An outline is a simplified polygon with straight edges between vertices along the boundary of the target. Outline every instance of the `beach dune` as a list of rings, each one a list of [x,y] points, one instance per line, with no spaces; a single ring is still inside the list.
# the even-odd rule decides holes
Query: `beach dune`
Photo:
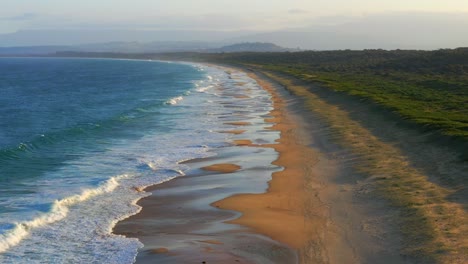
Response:
[[[262,73],[251,71],[248,75],[270,94],[273,108],[268,114],[263,116],[264,124],[259,125],[248,120],[228,121],[224,123],[233,126],[233,130],[219,131],[232,137],[230,146],[216,150],[217,156],[187,162],[191,169],[187,175],[165,183],[147,188],[152,195],[137,202],[143,208],[140,213],[121,222],[115,228],[115,233],[138,238],[145,246],[137,256],[137,263],[232,263],[425,263],[404,254],[404,238],[396,221],[399,211],[385,200],[374,195],[375,187],[357,168],[362,161],[358,155],[336,140],[336,132],[322,116],[309,110],[303,99],[288,92],[280,85]],[[280,135],[275,141],[267,140],[267,133],[276,133]],[[232,98],[236,100],[248,99],[237,92]],[[254,165],[245,167],[239,163],[251,160]]]

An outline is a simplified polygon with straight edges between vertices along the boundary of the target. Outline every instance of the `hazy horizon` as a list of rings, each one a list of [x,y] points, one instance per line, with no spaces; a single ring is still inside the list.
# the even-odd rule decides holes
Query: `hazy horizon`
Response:
[[[278,1],[268,1],[264,0],[250,1],[201,0],[196,2],[186,0],[172,1],[168,3],[159,0],[113,1],[109,0],[93,1],[89,0],[73,1],[44,0],[39,2],[28,0],[22,1],[4,0],[0,12],[0,47],[42,45],[73,45],[89,43],[120,41],[204,41],[209,42],[266,41],[289,47],[300,47],[305,49],[350,48],[412,48],[429,49],[468,46],[468,1],[450,0],[444,2],[433,0],[415,0],[410,2],[401,0],[372,1],[368,0],[347,1],[343,0],[316,1],[304,0]],[[143,36],[137,32],[156,32],[155,36]],[[294,32],[305,32],[304,38]],[[109,32],[105,34],[98,33],[93,36],[92,32]],[[76,33],[76,38],[69,36]],[[178,35],[182,31],[188,33]]]

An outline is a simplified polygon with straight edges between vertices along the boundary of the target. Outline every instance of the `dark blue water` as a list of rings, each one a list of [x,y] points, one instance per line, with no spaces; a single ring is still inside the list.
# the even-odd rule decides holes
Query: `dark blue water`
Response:
[[[68,133],[77,133],[88,130],[100,125],[111,125],[123,120],[142,117],[144,111],[161,105],[168,99],[190,89],[193,81],[201,78],[201,74],[188,65],[182,65],[142,61],[118,60],[80,59],[18,59],[0,59],[0,128],[0,147],[4,149],[17,147],[22,143],[33,143],[41,140],[42,135],[53,135],[59,137]]]
[[[91,148],[98,152],[104,148],[108,139],[138,137],[145,133],[148,126],[144,121],[145,117],[152,115],[169,99],[178,96],[192,88],[194,80],[202,79],[202,74],[191,66],[175,64],[142,61],[86,59],[14,59],[0,59],[0,167],[0,182],[11,181],[20,178],[31,178],[69,159],[78,153],[85,143],[87,152]]]
[[[175,105],[197,87],[209,81],[205,71],[192,65],[151,61],[87,59],[27,58],[0,58],[0,263],[2,254],[17,261],[25,258],[15,251],[23,242],[43,234],[50,224],[73,218],[74,208],[82,214],[88,209],[90,215],[101,201],[94,203],[94,207],[85,204],[94,197],[106,193],[116,192],[116,187],[125,184],[148,184],[168,179],[178,175],[175,161],[196,156],[201,151],[195,147],[188,150],[191,129],[181,126],[190,115],[185,107]],[[121,206],[104,216],[116,220],[135,209],[130,207],[130,202],[125,200],[138,198],[133,194],[121,199],[128,208]],[[168,144],[172,137],[180,138],[181,142],[188,141],[181,149]],[[50,229],[50,233],[61,235],[59,231]],[[37,259],[43,250],[37,248]],[[34,261],[34,254],[29,254],[30,261]]]
[[[132,263],[141,244],[138,240],[112,234],[112,228],[119,221],[138,212],[140,208],[134,203],[148,194],[139,191],[142,187],[160,183],[182,175],[188,169],[181,161],[213,155],[212,149],[228,145],[230,135],[218,132],[234,128],[225,121],[241,118],[257,124],[263,132],[264,117],[271,109],[270,95],[245,74],[200,65],[149,61],[92,59],[25,58],[0,58],[0,263]],[[255,138],[259,132],[253,125],[243,136]],[[245,161],[242,166],[258,166],[254,161]],[[274,152],[265,159],[273,161]],[[246,98],[237,98],[237,94],[246,94]],[[271,143],[277,138],[273,135],[270,139]]]

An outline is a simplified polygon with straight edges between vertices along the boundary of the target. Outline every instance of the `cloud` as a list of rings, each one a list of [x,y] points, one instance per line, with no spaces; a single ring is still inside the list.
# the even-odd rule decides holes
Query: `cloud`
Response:
[[[137,19],[120,19],[112,20],[108,19],[104,20],[89,20],[85,22],[75,21],[75,24],[69,24],[68,27],[72,26],[75,28],[93,28],[97,27],[103,29],[134,29],[139,30],[143,29],[148,30],[213,30],[228,31],[248,29],[256,29],[258,22],[257,18],[245,17],[240,17],[223,14],[201,14],[199,15],[165,15],[143,16]]]
[[[161,17],[153,24],[159,28],[168,28],[191,29],[235,29],[247,27],[251,26],[253,22],[251,19],[244,17],[239,17],[221,14],[202,14],[204,15],[192,16],[169,16]]]
[[[1,18],[0,18],[1,20],[16,21],[27,21],[35,19],[38,17],[39,17],[39,15],[35,13],[25,13],[14,16]]]
[[[305,14],[309,13],[309,11],[302,9],[292,9],[288,10],[288,13],[291,14]]]

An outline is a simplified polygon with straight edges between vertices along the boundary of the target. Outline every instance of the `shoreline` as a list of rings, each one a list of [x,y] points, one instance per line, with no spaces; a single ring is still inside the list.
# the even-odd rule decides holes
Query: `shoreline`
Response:
[[[271,113],[272,117],[266,120],[274,125],[269,129],[280,131],[281,137],[275,141],[278,143],[263,146],[274,149],[278,154],[278,158],[272,163],[285,169],[273,173],[272,178],[265,193],[259,194],[240,194],[215,202],[213,206],[224,209],[242,212],[242,216],[228,222],[248,226],[259,232],[291,246],[296,250],[303,246],[308,239],[307,227],[301,227],[305,219],[299,215],[305,210],[304,206],[305,194],[303,190],[305,173],[304,169],[299,167],[307,163],[307,158],[318,156],[312,150],[297,142],[294,133],[298,126],[297,121],[292,121],[287,118],[284,99],[274,89],[271,84],[250,72],[250,77],[256,80],[258,84],[272,95],[273,109]],[[288,228],[281,227],[284,223]],[[249,147],[254,144],[245,144]],[[305,169],[311,169],[313,165]]]
[[[143,190],[152,194],[136,202],[142,208],[139,213],[120,222],[114,227],[113,233],[138,238],[145,246],[139,251],[136,259],[137,263],[152,263],[159,261],[166,263],[184,263],[188,262],[201,263],[296,263],[296,252],[289,247],[257,233],[243,226],[224,223],[238,217],[240,213],[229,210],[221,210],[211,205],[215,202],[236,194],[247,192],[256,193],[264,192],[272,173],[280,168],[270,164],[278,155],[273,149],[266,149],[263,145],[274,143],[276,131],[265,128],[271,125],[261,116],[254,118],[240,114],[231,116],[229,121],[225,116],[220,117],[229,130],[217,131],[230,137],[230,146],[212,150],[218,155],[182,162],[190,168],[185,176],[176,178],[168,182],[147,187]],[[250,95],[244,95],[231,91],[225,91],[226,96],[238,100],[249,99]],[[237,107],[229,102],[223,105],[231,111]],[[208,65],[212,67],[226,69],[225,67]],[[231,71],[242,72],[236,69]]]
[[[254,79],[271,94],[274,105],[273,116],[269,121],[275,124],[272,128],[280,131],[281,136],[277,143],[269,146],[279,153],[279,158],[272,163],[285,169],[274,172],[267,191],[261,194],[239,194],[214,203],[216,207],[242,212],[241,217],[228,222],[247,226],[258,232],[290,246],[298,253],[298,263],[411,263],[408,259],[400,255],[401,238],[397,231],[398,227],[387,217],[397,213],[381,200],[368,200],[368,197],[359,197],[355,183],[364,180],[363,176],[353,168],[355,156],[346,149],[335,143],[326,123],[318,116],[306,108],[303,99],[291,94],[284,86],[260,72],[250,72],[249,76]]]
[[[225,121],[233,126],[232,130],[218,131],[235,137],[230,143],[235,147],[269,149],[277,154],[270,164],[284,169],[269,172],[260,182],[252,182],[258,170],[239,183],[230,179],[238,171],[245,173],[245,169],[232,162],[246,157],[220,153],[213,157],[184,162],[192,168],[185,177],[178,177],[168,182],[148,187],[144,190],[153,194],[137,202],[142,208],[140,213],[120,222],[114,227],[115,233],[131,237],[136,237],[146,246],[138,253],[136,263],[151,263],[158,260],[167,263],[198,262],[216,263],[221,261],[225,263],[346,263],[376,262],[383,263],[404,262],[396,248],[402,239],[392,232],[396,227],[384,226],[376,221],[372,223],[364,218],[374,215],[382,203],[377,201],[373,206],[358,204],[349,185],[342,182],[360,180],[361,176],[354,172],[350,166],[341,163],[334,155],[341,155],[340,159],[351,159],[349,154],[329,140],[329,134],[317,134],[309,132],[326,129],[325,125],[302,106],[301,99],[288,93],[283,87],[267,76],[244,69],[234,69],[246,73],[270,94],[273,108],[264,120],[270,126],[264,130],[278,132],[281,136],[274,142],[259,144],[244,135],[250,125],[245,121]],[[230,193],[223,193],[222,189],[210,189],[212,185],[239,185]],[[378,241],[384,228],[387,242]],[[204,200],[201,204],[191,200]],[[249,185],[257,185],[253,190]],[[273,254],[277,250],[281,254]]]

